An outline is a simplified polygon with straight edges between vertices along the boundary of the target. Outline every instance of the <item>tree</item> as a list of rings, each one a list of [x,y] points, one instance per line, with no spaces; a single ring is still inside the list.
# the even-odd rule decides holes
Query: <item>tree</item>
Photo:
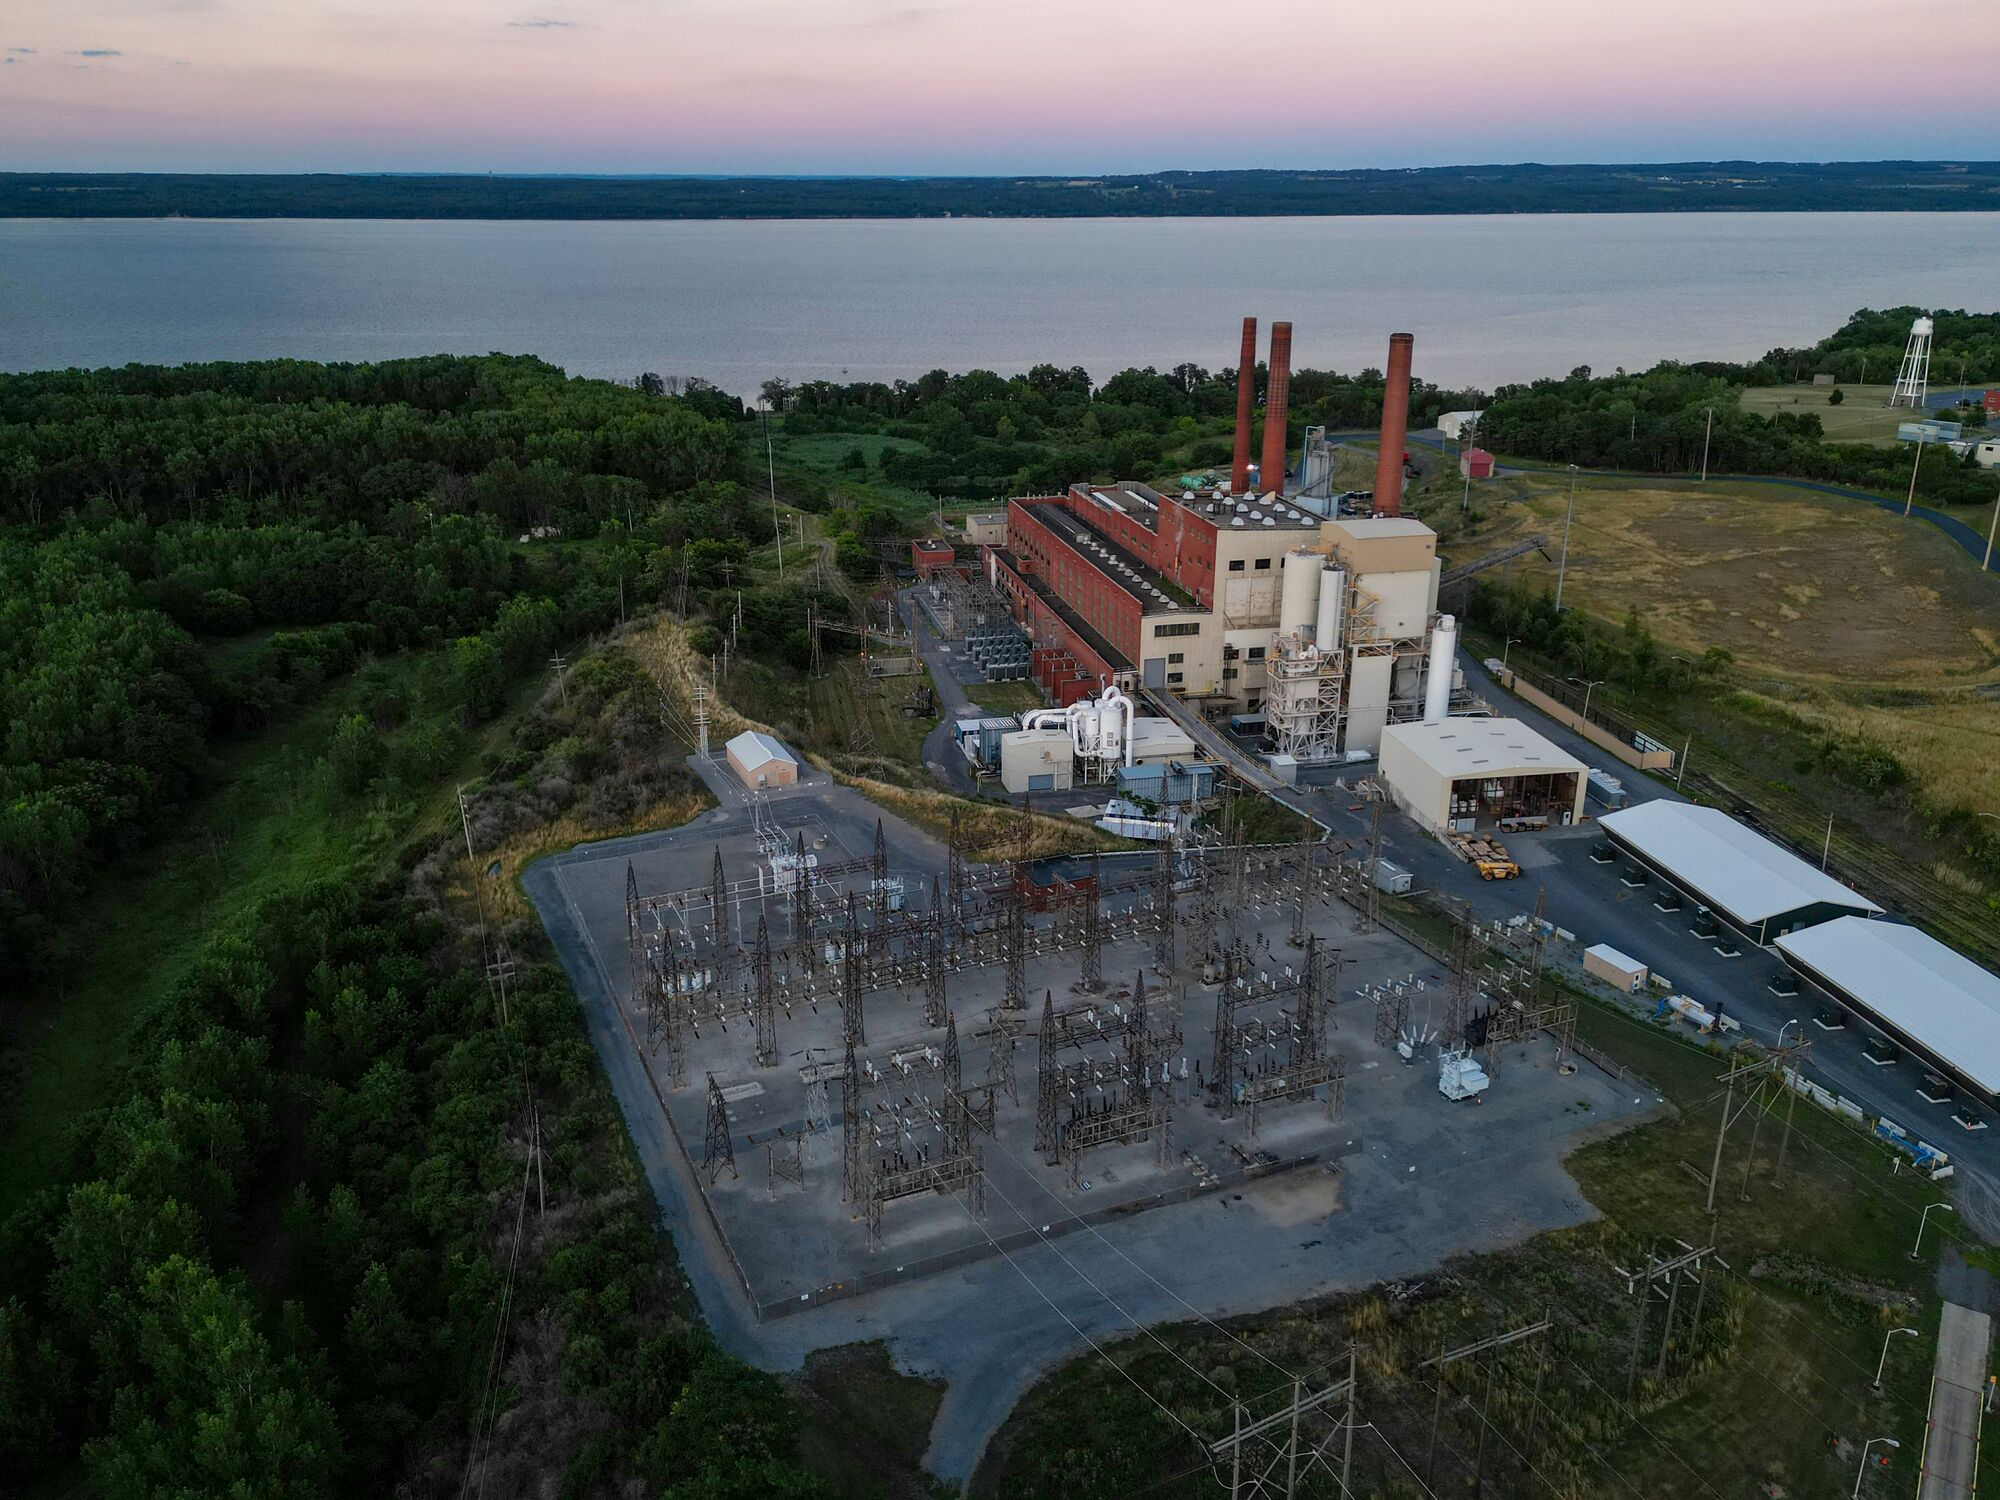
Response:
[[[1844,401],[1844,390],[1837,386],[1830,391],[1828,398],[1828,406],[1840,406]]]
[[[464,697],[467,715],[473,722],[484,722],[494,717],[505,704],[506,674],[499,652],[484,636],[473,635],[460,638],[456,644],[456,662],[460,689]]]

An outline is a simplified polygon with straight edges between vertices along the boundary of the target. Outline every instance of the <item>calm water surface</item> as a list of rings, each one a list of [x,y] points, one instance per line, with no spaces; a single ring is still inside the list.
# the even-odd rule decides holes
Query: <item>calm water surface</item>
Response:
[[[0,221],[0,369],[291,356],[350,361],[438,351],[537,353],[577,373],[621,377],[643,370],[704,377],[747,395],[765,378],[899,378],[934,368],[1016,371],[1043,360],[1083,366],[1101,379],[1128,365],[1232,362],[1242,315],[1293,320],[1296,364],[1351,369],[1382,364],[1390,330],[1416,333],[1419,375],[1446,385],[1488,385],[1591,365],[1642,367],[1665,357],[1745,357],[1818,339],[1858,307],[1910,304],[2000,309],[2000,215],[1962,213],[1432,217],[1359,219],[590,223],[391,221]]]

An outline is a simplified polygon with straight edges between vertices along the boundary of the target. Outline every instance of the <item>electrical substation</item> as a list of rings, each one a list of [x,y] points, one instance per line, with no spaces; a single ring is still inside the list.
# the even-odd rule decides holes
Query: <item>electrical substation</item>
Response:
[[[1380,923],[1370,849],[1247,843],[1225,831],[1102,856],[970,861],[957,827],[941,843],[817,774],[676,830],[581,851],[558,872],[564,898],[726,1249],[730,1272],[762,1320],[977,1261],[1051,1235],[1221,1194],[1231,1203],[1265,1194],[1317,1219],[1342,1207],[1341,1169],[1394,1114],[1397,1135],[1478,1135],[1607,1082],[1577,1075],[1570,1057],[1573,1010],[1540,1001],[1541,926],[1461,924],[1442,944],[1421,946]],[[1453,1066],[1508,1085],[1460,1104],[1438,1082]],[[1228,1265],[1227,1239],[1208,1250]]]

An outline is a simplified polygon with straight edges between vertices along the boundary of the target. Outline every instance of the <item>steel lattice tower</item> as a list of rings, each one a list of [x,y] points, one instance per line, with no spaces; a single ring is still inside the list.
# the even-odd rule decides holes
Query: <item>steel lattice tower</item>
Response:
[[[703,1160],[703,1166],[711,1186],[716,1182],[723,1167],[727,1167],[733,1180],[737,1177],[725,1099],[713,1074],[707,1074],[707,1116]]]
[[[767,920],[761,913],[758,919],[754,957],[754,1003],[755,1061],[758,1067],[773,1067],[778,1061],[774,997],[772,978],[772,959]]]

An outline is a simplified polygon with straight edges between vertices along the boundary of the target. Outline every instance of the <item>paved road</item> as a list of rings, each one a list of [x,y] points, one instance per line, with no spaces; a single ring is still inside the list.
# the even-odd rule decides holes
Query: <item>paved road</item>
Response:
[[[1954,1162],[1959,1212],[1989,1238],[2000,1239],[2000,1131],[1963,1131],[1948,1108],[1918,1095],[1921,1071],[1911,1060],[1884,1067],[1866,1057],[1860,1028],[1828,1033],[1811,1024],[1812,1004],[1806,996],[1780,996],[1769,987],[1786,969],[1774,955],[1750,946],[1727,958],[1689,929],[1689,911],[1666,913],[1654,906],[1652,890],[1632,891],[1587,856],[1596,836],[1591,824],[1511,839],[1509,846],[1524,870],[1520,881],[1486,882],[1437,840],[1398,815],[1384,819],[1384,857],[1412,871],[1418,886],[1469,902],[1480,920],[1513,917],[1532,908],[1538,887],[1546,893],[1548,918],[1578,938],[1558,954],[1575,964],[1582,947],[1603,940],[1645,962],[1680,990],[1739,1019],[1747,1036],[1768,1045],[1791,1023],[1805,1022],[1812,1045],[1808,1066],[1818,1083],[1862,1105],[1870,1115],[1889,1117],[1947,1152]],[[1687,800],[1670,785],[1616,762],[1605,751],[1502,690],[1476,661],[1460,658],[1468,686],[1502,712],[1520,719],[1586,763],[1610,768],[1620,776],[1634,805],[1652,799]],[[1370,820],[1367,806],[1338,788],[1280,788],[1276,797],[1357,847],[1366,842]],[[1201,744],[1242,769],[1262,771],[1254,760],[1209,726]]]
[[[898,596],[898,610],[913,638],[936,691],[942,717],[927,735],[921,751],[924,764],[947,789],[966,795],[976,795],[979,788],[964,757],[951,738],[954,719],[981,715],[984,711],[972,702],[954,672],[951,657],[930,627],[929,620],[913,597],[915,589],[903,589]]]
[[[1982,1403],[1987,1380],[1991,1316],[1947,1300],[1943,1305],[1920,1471],[1918,1500],[1971,1500],[1975,1490]]]

